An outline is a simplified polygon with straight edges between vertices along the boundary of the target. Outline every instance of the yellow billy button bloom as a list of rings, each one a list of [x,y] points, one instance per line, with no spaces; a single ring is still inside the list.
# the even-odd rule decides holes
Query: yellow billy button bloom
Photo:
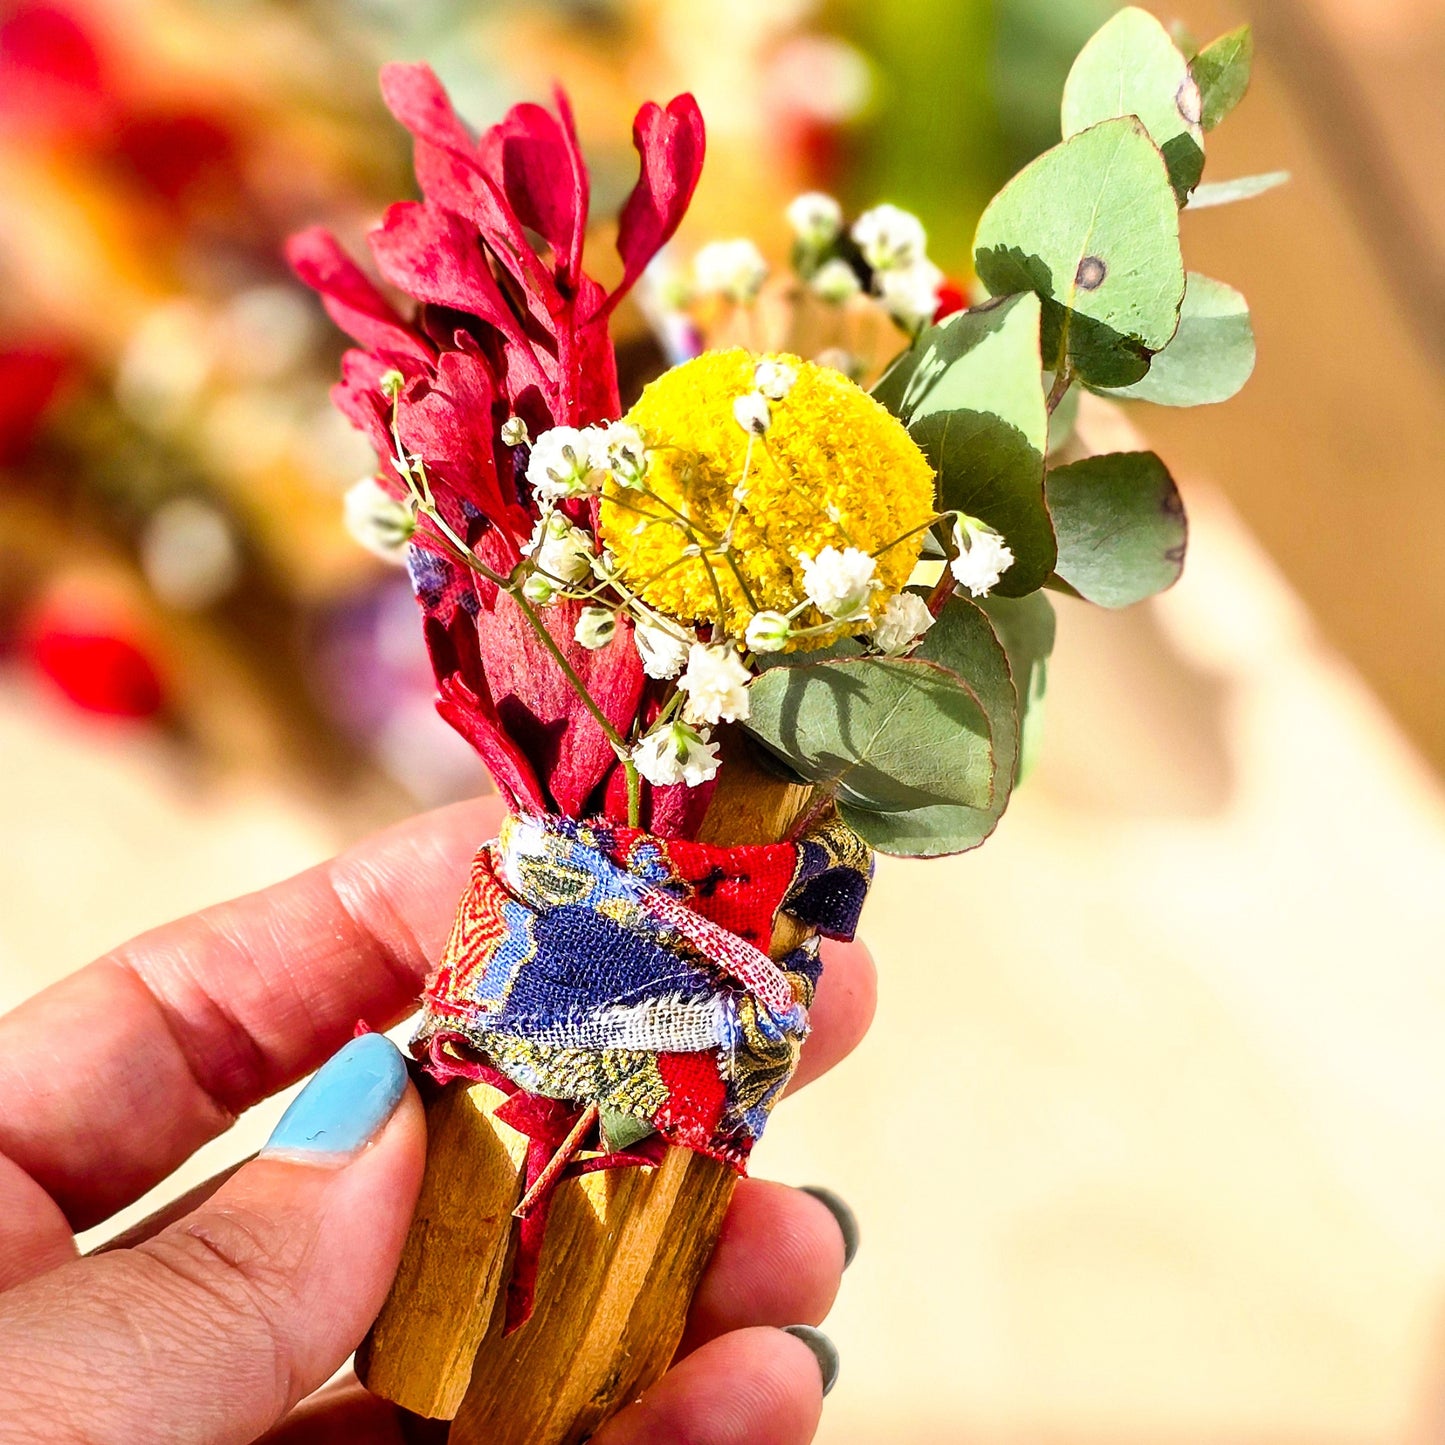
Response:
[[[710,352],[673,368],[648,386],[625,420],[647,439],[649,462],[644,491],[605,483],[599,516],[602,538],[616,560],[619,579],[658,612],[686,624],[710,624],[740,640],[758,612],[789,614],[807,601],[806,564],[831,547],[876,556],[876,579],[868,609],[877,611],[905,585],[920,554],[924,526],[935,513],[932,469],[901,423],[843,374],[787,354],[762,359],[795,376],[782,398],[771,402],[767,429],[750,433],[735,417],[734,404],[757,390],[757,357],[742,349]],[[794,628],[820,627],[831,621],[811,604],[794,619]],[[867,615],[835,629],[839,634],[861,628]]]

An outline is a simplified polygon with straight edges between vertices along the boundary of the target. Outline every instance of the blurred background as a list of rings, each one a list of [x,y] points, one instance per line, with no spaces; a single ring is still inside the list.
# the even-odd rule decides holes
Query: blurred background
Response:
[[[1253,203],[1185,217],[1186,261],[1243,289],[1253,307],[1261,364],[1243,396],[1219,408],[1084,415],[1083,431],[1104,447],[1138,424],[1180,477],[1194,522],[1189,568],[1173,593],[1123,615],[1062,601],[1043,760],[987,849],[939,864],[883,864],[868,926],[883,984],[877,1029],[849,1063],[778,1114],[758,1171],[839,1188],[861,1214],[865,1241],[829,1327],[845,1356],[821,1440],[1116,1445],[1419,1445],[1445,1439],[1445,573],[1445,142],[1445,13],[1436,0],[1178,0],[1157,11],[1202,41],[1247,18],[1257,26],[1252,96],[1210,142],[1210,179],[1288,167],[1292,184]],[[604,217],[631,182],[630,118],[640,99],[694,89],[709,121],[710,162],[681,247],[747,234],[781,257],[790,195],[820,185],[857,207],[888,198],[924,215],[934,257],[965,284],[973,222],[1001,181],[1058,136],[1057,98],[1072,54],[1114,7],[1105,0],[551,0],[0,0],[0,967],[4,1007],[142,928],[305,867],[381,823],[484,786],[473,756],[435,717],[414,609],[401,575],[357,549],[340,527],[340,494],[372,463],[326,402],[341,343],[278,259],[288,232],[323,219],[355,247],[388,201],[411,193],[406,143],[379,105],[374,71],[387,58],[430,59],[475,124],[562,79],[573,94]],[[263,1138],[275,1108],[257,1111],[189,1167],[198,1178]]]

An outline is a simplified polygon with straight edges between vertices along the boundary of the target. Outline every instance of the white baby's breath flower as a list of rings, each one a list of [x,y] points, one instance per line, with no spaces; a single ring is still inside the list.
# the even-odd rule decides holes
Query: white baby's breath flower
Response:
[[[905,591],[894,595],[885,605],[873,629],[872,638],[875,648],[891,657],[902,654],[932,626],[935,620],[924,600],[915,593]]]
[[[645,616],[637,621],[633,636],[646,675],[656,680],[666,680],[677,677],[682,671],[687,660],[689,648],[696,640],[695,634],[689,629],[676,625],[665,625]]]
[[[754,382],[756,390],[767,400],[778,401],[784,400],[797,380],[797,371],[793,366],[773,358],[763,358],[754,367]]]
[[[823,264],[812,277],[809,284],[814,292],[825,301],[836,304],[843,303],[860,291],[861,284],[853,267],[840,257],[834,257]]]
[[[694,257],[693,269],[696,286],[700,293],[721,295],[740,303],[749,302],[756,297],[768,275],[767,262],[752,240],[736,239],[711,242],[701,248]]]
[[[519,416],[511,415],[503,424],[500,430],[500,438],[507,447],[515,447],[526,444],[530,441],[530,434],[526,422]]]
[[[909,330],[931,321],[939,306],[939,289],[944,278],[942,272],[928,260],[922,259],[906,267],[878,272],[875,278],[875,288],[883,305],[895,319]]]
[[[639,773],[653,786],[668,786],[681,783],[696,787],[714,777],[719,768],[718,746],[710,740],[709,732],[674,720],[656,729],[633,748],[631,758]]]
[[[745,639],[749,648],[758,653],[770,653],[784,650],[791,633],[791,623],[785,615],[776,611],[759,611],[752,616],[746,630]]]
[[[1011,551],[1000,534],[975,518],[964,517],[954,520],[953,537],[959,553],[949,564],[954,578],[976,598],[988,595],[1015,560]]]
[[[532,573],[525,578],[522,585],[522,595],[529,601],[540,606],[548,605],[556,598],[559,588],[541,573]]]
[[[559,426],[542,433],[533,444],[526,470],[527,479],[536,497],[544,503],[580,496],[599,490],[601,479],[592,466],[591,451],[595,430]]]
[[[926,246],[926,234],[919,217],[894,205],[885,203],[864,212],[853,225],[851,234],[869,265],[878,271],[908,267],[924,257]]]
[[[733,414],[738,425],[745,431],[756,436],[761,436],[766,432],[771,424],[771,411],[765,396],[758,391],[754,391],[739,397],[733,402]]]
[[[590,575],[595,560],[590,536],[558,512],[552,510],[538,520],[531,538],[522,550],[535,564],[538,572],[555,587],[559,584],[572,585],[580,583]]]
[[[615,636],[617,624],[616,614],[610,609],[594,606],[587,606],[582,609],[574,629],[574,636],[579,645],[589,650],[596,650],[606,646]]]
[[[635,427],[620,421],[594,431],[590,455],[591,466],[600,471],[609,471],[622,486],[635,486],[643,479],[648,465],[648,452],[642,435]]]
[[[352,537],[366,549],[384,560],[400,563],[404,561],[406,549],[415,530],[415,519],[409,504],[390,495],[372,476],[355,483],[345,494],[343,507],[345,524]]]
[[[814,191],[798,195],[786,208],[786,217],[798,240],[804,246],[815,250],[825,246],[836,238],[842,227],[843,213],[838,201],[828,194]]]
[[[878,586],[875,560],[857,548],[849,547],[841,549],[828,545],[815,557],[801,553],[799,558],[804,570],[803,584],[806,595],[825,615],[842,622],[860,621],[867,617],[869,600]]]
[[[818,365],[834,369],[856,381],[860,381],[865,372],[864,364],[856,355],[842,348],[832,347],[819,352],[815,359]]]
[[[688,695],[684,714],[690,722],[714,724],[724,721],[743,721],[748,717],[750,702],[746,688],[751,676],[733,647],[725,645],[708,645],[698,642],[690,647],[686,670],[678,682],[678,688]]]

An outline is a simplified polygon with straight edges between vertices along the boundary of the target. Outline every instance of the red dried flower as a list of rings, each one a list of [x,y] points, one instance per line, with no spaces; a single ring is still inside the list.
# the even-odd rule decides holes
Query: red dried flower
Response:
[[[633,128],[642,172],[620,215],[617,243],[624,276],[608,293],[582,270],[590,186],[566,97],[557,93],[557,115],[535,104],[516,105],[500,123],[476,138],[463,126],[435,75],[424,65],[392,65],[381,74],[385,103],[415,138],[415,167],[424,200],[393,205],[368,240],[381,277],[418,303],[412,317],[403,317],[325,230],[312,230],[293,238],[287,253],[299,277],[319,292],[330,315],[362,348],[347,352],[334,400],[376,446],[385,485],[394,485],[392,424],[403,448],[423,458],[439,512],[492,571],[505,574],[517,565],[536,516],[499,429],[510,416],[520,416],[535,437],[555,425],[582,426],[616,417],[620,410],[608,317],[682,219],[697,182],[705,149],[701,115],[691,95],[641,108]],[[510,598],[457,561],[422,528],[411,551],[413,584],[422,606],[442,715],[476,747],[498,784],[515,802],[577,815],[606,806],[608,775],[618,767],[613,747]],[[626,626],[607,647],[592,652],[575,646],[572,635],[579,604],[563,601],[541,614],[551,634],[612,726],[624,732],[645,704],[646,680]],[[669,789],[650,800],[653,828],[685,829],[707,803],[704,788],[672,801]],[[393,370],[404,379],[395,404],[382,391],[382,377]]]

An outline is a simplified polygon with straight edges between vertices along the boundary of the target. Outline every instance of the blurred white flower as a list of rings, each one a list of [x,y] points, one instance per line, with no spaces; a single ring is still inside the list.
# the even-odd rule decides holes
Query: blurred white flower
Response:
[[[757,392],[769,401],[782,401],[797,381],[797,371],[793,366],[773,358],[763,358],[754,367],[754,382]]]
[[[736,239],[708,243],[697,252],[692,263],[696,287],[700,293],[722,295],[736,302],[745,303],[756,297],[768,275],[767,262],[752,240]]]
[[[836,238],[842,227],[843,213],[838,201],[831,196],[820,192],[807,192],[796,196],[786,209],[786,217],[798,240],[804,246],[815,250],[827,245]]]
[[[140,543],[141,566],[155,594],[169,605],[184,611],[197,611],[218,600],[233,588],[241,573],[241,555],[229,522],[219,510],[197,497],[178,497],[162,505],[147,522]],[[401,560],[405,547],[404,540],[396,552],[386,552],[387,560]]]
[[[692,722],[714,724],[724,721],[744,721],[749,715],[749,698],[746,688],[752,677],[733,647],[726,645],[709,646],[700,642],[691,645],[686,669],[677,686],[688,695],[684,715]]]
[[[761,436],[766,432],[771,424],[771,411],[767,400],[760,392],[754,391],[739,397],[733,402],[733,414],[738,425],[745,431],[756,436]]]
[[[885,605],[873,629],[873,643],[878,650],[890,656],[900,655],[919,639],[936,621],[924,600],[915,593],[905,591],[894,595]]]
[[[849,547],[842,549],[831,546],[824,548],[815,558],[808,554],[799,554],[804,571],[803,585],[806,595],[824,614],[838,621],[850,622],[863,620],[867,616],[869,599],[877,588],[875,560],[857,548]]]
[[[907,267],[924,258],[926,247],[926,233],[918,216],[886,202],[865,212],[854,223],[851,234],[869,265],[877,271]]]
[[[860,292],[861,284],[852,266],[842,258],[834,257],[822,265],[812,277],[809,284],[815,293],[825,301],[839,305]]]
[[[939,289],[944,279],[942,271],[924,258],[904,268],[881,271],[875,276],[875,287],[884,306],[895,319],[910,330],[931,321],[939,306]]]
[[[500,430],[500,438],[507,447],[515,447],[529,443],[530,435],[526,422],[519,416],[511,415],[503,424]]]
[[[398,564],[404,562],[406,549],[415,530],[416,523],[410,506],[387,492],[374,477],[365,477],[346,491],[343,504],[345,525],[352,537],[374,555]]]

